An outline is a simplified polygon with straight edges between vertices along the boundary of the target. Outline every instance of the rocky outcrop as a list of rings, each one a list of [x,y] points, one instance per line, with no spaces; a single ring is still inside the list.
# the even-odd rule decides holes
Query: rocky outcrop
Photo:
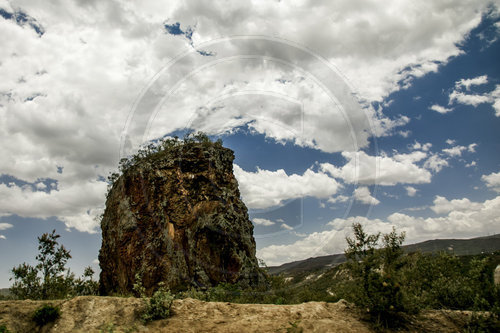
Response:
[[[179,141],[171,141],[158,151],[136,159],[133,164],[126,167],[122,175],[115,180],[107,198],[105,211],[101,222],[102,236],[102,245],[99,256],[101,270],[100,281],[101,293],[107,295],[116,293],[125,294],[132,292],[136,273],[142,276],[143,285],[150,294],[160,282],[164,282],[169,289],[178,290],[193,286],[210,287],[222,282],[237,283],[248,286],[261,283],[263,278],[255,256],[256,250],[252,224],[248,217],[247,208],[241,200],[237,181],[232,173],[233,152],[220,144],[208,141],[183,143]]]

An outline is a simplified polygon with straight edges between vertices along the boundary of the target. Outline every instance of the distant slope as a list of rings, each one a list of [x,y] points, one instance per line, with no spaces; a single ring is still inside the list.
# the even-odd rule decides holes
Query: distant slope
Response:
[[[407,252],[414,252],[419,250],[424,253],[434,253],[443,251],[452,252],[457,255],[472,255],[479,254],[483,252],[494,252],[500,250],[500,234],[490,236],[467,239],[439,239],[426,241],[419,243],[407,245],[403,247]],[[345,258],[344,254],[333,254],[335,255],[322,256],[284,264],[279,266],[272,266],[267,269],[270,274],[278,274],[282,273],[286,275],[293,275],[300,272],[321,270],[345,262]]]
[[[452,252],[457,255],[473,255],[483,253],[491,253],[500,250],[500,234],[495,235],[469,239],[440,239],[427,241],[415,244],[408,245],[404,247],[407,252],[414,252],[418,250],[427,253],[433,253],[443,251]]]
[[[8,296],[10,295],[10,291],[9,288],[0,288],[0,296]]]

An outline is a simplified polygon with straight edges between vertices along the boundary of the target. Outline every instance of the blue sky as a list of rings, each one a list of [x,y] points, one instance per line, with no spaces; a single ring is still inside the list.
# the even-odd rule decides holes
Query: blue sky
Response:
[[[0,77],[0,229],[0,288],[9,286],[9,269],[23,261],[34,262],[38,235],[56,229],[63,244],[71,250],[70,268],[79,275],[88,264],[98,271],[97,257],[101,240],[97,216],[104,210],[105,177],[116,168],[119,158],[133,152],[143,142],[187,130],[203,130],[235,151],[234,171],[255,228],[257,256],[271,265],[322,255],[342,252],[353,221],[359,221],[371,232],[391,230],[393,226],[406,233],[408,243],[437,238],[465,238],[500,233],[500,20],[498,1],[419,1],[389,1],[383,6],[367,0],[343,1],[250,2],[230,5],[216,0],[209,6],[197,1],[168,2],[146,1],[142,3],[82,1],[45,5],[30,0],[0,1]]]

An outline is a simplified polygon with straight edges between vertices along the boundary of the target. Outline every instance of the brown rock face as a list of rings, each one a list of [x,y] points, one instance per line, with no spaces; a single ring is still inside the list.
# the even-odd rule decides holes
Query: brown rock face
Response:
[[[237,182],[232,171],[233,152],[217,143],[203,142],[173,144],[134,163],[114,183],[108,195],[105,212],[101,222],[102,234],[102,245],[99,256],[101,270],[100,283],[101,294],[132,293],[136,273],[141,274],[143,284],[149,294],[156,288],[160,281],[174,291],[192,286],[213,286],[221,282],[238,283],[245,285],[254,285],[264,281],[255,256],[255,241],[253,237],[253,226],[248,217],[247,208],[241,200]]]

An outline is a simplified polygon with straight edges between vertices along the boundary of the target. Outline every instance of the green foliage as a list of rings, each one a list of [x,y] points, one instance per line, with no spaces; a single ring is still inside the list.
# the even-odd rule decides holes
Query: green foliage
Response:
[[[99,330],[99,333],[113,333],[115,328],[115,325],[112,323],[106,323],[103,328]]]
[[[287,327],[286,330],[287,333],[301,333],[303,332],[303,328],[299,326],[300,320],[299,321],[291,322],[289,322],[290,326],[291,327]]]
[[[347,282],[352,293],[348,298],[356,304],[367,311],[378,324],[386,327],[399,324],[402,320],[404,313],[415,313],[420,310],[404,290],[404,269],[407,264],[406,257],[401,247],[405,237],[405,233],[397,234],[395,230],[382,236],[382,248],[377,248],[381,234],[367,235],[359,223],[353,224],[354,238],[346,238],[348,247],[345,252],[348,261],[346,266],[350,274],[351,280]]]
[[[0,333],[10,333],[10,332],[6,326],[4,325],[0,325]]]
[[[498,314],[490,313],[480,313],[474,312],[471,316],[470,320],[466,324],[464,328],[464,333],[479,333],[488,332],[495,333],[500,332],[500,322]]]
[[[75,295],[93,295],[97,294],[98,287],[97,282],[92,280],[93,270],[89,267],[86,268],[84,274],[81,278],[77,278],[65,267],[67,262],[71,257],[70,252],[63,245],[59,245],[58,240],[59,236],[53,229],[52,233],[45,233],[40,237],[38,237],[39,247],[38,245],[39,254],[35,257],[38,263],[34,266],[24,263],[16,267],[12,268],[14,282],[10,289],[11,294],[16,298],[21,299],[52,299],[63,298]]]
[[[93,280],[94,270],[88,265],[84,270],[82,277],[75,279],[72,287],[74,295],[84,296],[93,295],[98,295],[99,283],[98,281]]]
[[[71,256],[69,251],[62,245],[59,246],[57,240],[60,236],[53,229],[52,233],[45,233],[40,237],[38,237],[39,246],[38,247],[39,253],[36,257],[38,263],[35,267],[25,263],[11,269],[14,276],[14,283],[10,290],[12,294],[21,299],[29,298],[34,299],[49,299],[65,297],[70,289],[70,284],[71,274],[65,267],[66,263]]]
[[[56,321],[60,316],[60,311],[58,307],[55,307],[51,305],[45,304],[38,308],[34,313],[32,317],[32,320],[40,327],[52,322]]]
[[[121,159],[119,163],[118,172],[111,173],[108,177],[108,196],[110,190],[119,177],[133,167],[148,161],[154,160],[160,152],[180,153],[187,151],[194,146],[200,145],[205,149],[210,149],[211,147],[222,148],[222,140],[220,139],[214,142],[203,132],[198,132],[196,133],[187,133],[181,141],[178,137],[168,138],[164,138],[154,143],[150,143],[147,145],[140,148],[134,155]]]
[[[170,291],[163,287],[160,282],[160,288],[156,291],[153,294],[146,304],[146,309],[141,318],[146,323],[151,321],[168,318],[171,312],[171,308],[174,298]]]
[[[142,279],[140,275],[136,274],[135,278],[136,280],[133,287],[134,291],[143,299],[145,306],[144,311],[141,316],[141,320],[146,323],[156,320],[164,319],[169,317],[171,313],[171,309],[174,297],[169,290],[164,287],[164,283],[160,281],[158,290],[156,290],[150,298],[146,297],[146,291],[142,284]]]

